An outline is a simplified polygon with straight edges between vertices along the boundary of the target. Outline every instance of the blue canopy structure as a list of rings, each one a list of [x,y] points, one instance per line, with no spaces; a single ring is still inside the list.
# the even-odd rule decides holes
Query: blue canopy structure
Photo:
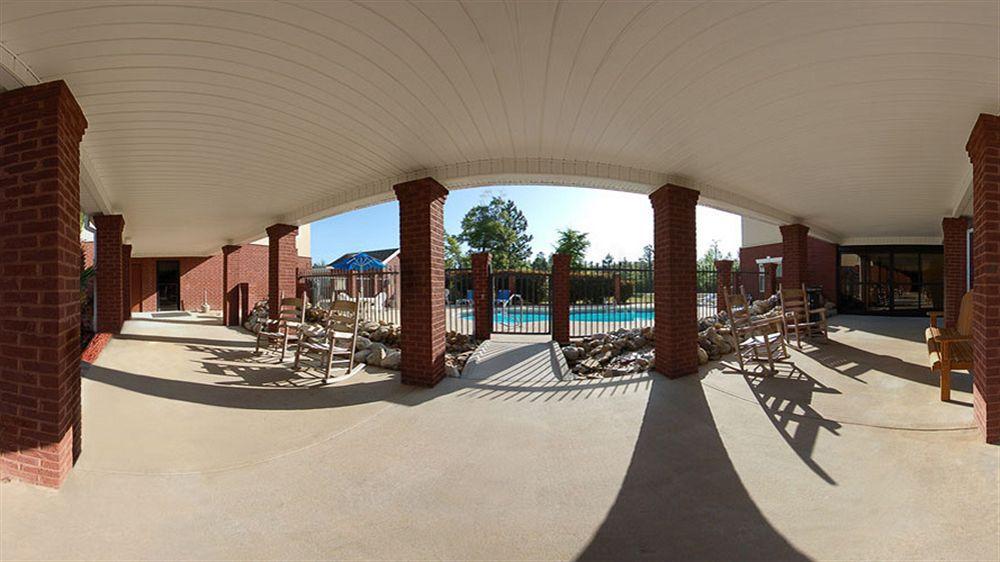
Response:
[[[335,270],[352,271],[361,271],[382,270],[386,266],[383,262],[363,252],[359,252],[348,256],[345,256],[338,260],[330,264],[330,268]]]

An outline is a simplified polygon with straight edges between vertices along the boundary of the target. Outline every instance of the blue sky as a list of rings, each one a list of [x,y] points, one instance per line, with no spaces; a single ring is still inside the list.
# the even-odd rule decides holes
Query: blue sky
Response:
[[[618,259],[635,259],[641,256],[643,246],[652,243],[652,210],[647,196],[603,190],[544,186],[505,186],[457,190],[449,193],[445,206],[445,228],[451,234],[459,234],[461,220],[468,210],[495,195],[513,199],[526,217],[534,251],[551,253],[559,230],[569,227],[588,233],[591,244],[587,259],[599,262],[608,252]],[[314,260],[328,263],[346,252],[397,247],[399,242],[397,202],[391,202],[312,222],[311,251]],[[736,255],[741,242],[740,216],[699,206],[697,242],[699,256],[705,251],[714,239],[719,240],[722,250]]]

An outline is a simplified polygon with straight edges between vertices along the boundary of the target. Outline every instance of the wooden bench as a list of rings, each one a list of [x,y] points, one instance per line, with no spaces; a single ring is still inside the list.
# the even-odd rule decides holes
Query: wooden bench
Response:
[[[925,337],[928,349],[928,359],[931,370],[939,372],[940,376],[940,399],[947,402],[950,398],[950,374],[952,370],[967,370],[973,367],[973,359],[971,330],[972,318],[972,292],[964,294],[961,302],[958,320],[955,328],[939,328],[936,321],[944,314],[938,311],[930,312],[930,325],[925,331]]]

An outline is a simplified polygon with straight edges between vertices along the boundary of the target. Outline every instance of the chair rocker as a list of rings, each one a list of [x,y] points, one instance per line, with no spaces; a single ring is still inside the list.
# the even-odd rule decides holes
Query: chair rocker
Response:
[[[789,338],[794,332],[797,348],[802,349],[802,337],[808,337],[821,336],[828,341],[828,335],[826,311],[824,307],[813,309],[809,308],[808,296],[804,284],[801,288],[789,289],[782,288],[779,292],[782,312],[781,318],[783,323],[785,338]]]

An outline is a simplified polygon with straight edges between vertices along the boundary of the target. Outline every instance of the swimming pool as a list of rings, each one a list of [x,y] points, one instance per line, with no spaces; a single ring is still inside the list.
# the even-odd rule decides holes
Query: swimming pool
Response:
[[[570,309],[569,322],[618,323],[636,323],[654,320],[654,308],[610,308],[606,307],[592,308],[575,307]],[[550,321],[550,313],[548,309],[539,307],[518,308],[503,310],[496,310],[494,314],[494,322],[502,324],[524,324]],[[472,312],[464,313],[462,318],[471,320],[474,316]]]

